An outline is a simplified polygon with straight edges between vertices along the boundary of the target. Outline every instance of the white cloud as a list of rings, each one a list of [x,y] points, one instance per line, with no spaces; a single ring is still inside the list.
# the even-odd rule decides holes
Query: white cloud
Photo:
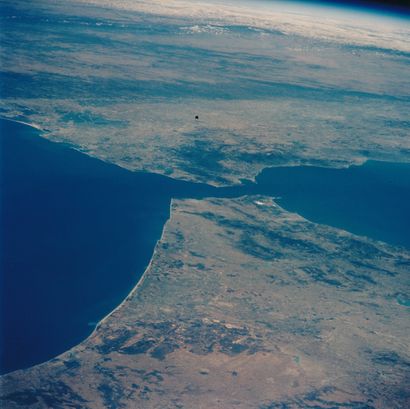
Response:
[[[203,1],[189,0],[76,0],[85,3],[120,9],[172,17],[191,18],[202,23],[191,27],[192,30],[202,30],[211,27],[221,30],[223,25],[239,24],[263,29],[272,29],[281,31],[287,34],[292,34],[344,43],[381,47],[405,51],[410,51],[410,24],[407,20],[385,16],[375,13],[355,12],[340,8],[280,2],[246,1],[235,1],[207,0]]]

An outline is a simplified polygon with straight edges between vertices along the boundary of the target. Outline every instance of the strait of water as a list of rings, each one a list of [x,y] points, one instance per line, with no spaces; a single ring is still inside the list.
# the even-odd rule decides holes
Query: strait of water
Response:
[[[80,153],[65,145],[50,142],[40,137],[37,130],[19,123],[0,119],[0,373],[5,373],[45,361],[74,346],[90,334],[97,322],[116,307],[136,284],[147,266],[168,216],[171,198],[236,197],[246,194],[263,194],[282,198],[277,201],[288,210],[294,211],[313,221],[338,227],[360,234],[410,248],[410,165],[376,162],[368,162],[362,166],[339,170],[316,167],[288,167],[265,169],[257,178],[257,183],[218,189],[207,185],[179,181],[155,174],[131,172]]]

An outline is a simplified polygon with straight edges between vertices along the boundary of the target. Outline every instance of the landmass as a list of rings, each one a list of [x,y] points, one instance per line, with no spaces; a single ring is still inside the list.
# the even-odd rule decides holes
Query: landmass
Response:
[[[2,2],[2,87],[1,116],[39,125],[48,139],[68,143],[87,154],[135,171],[150,171],[183,179],[223,186],[253,179],[263,167],[298,164],[343,167],[370,159],[410,162],[409,118],[410,94],[408,24],[396,20],[377,25],[372,19],[361,27],[360,20],[329,20],[322,25],[308,17],[277,13],[276,17],[250,14],[229,8],[214,12],[211,5],[185,9],[186,3],[36,1]],[[233,199],[173,200],[170,218],[142,281],[119,307],[99,324],[89,339],[49,362],[1,377],[1,404],[8,408],[219,408],[302,409],[308,408],[401,409],[409,406],[410,358],[408,306],[410,251],[312,222],[285,210],[269,197],[251,196]]]
[[[88,154],[132,170],[155,172],[186,180],[222,185],[238,184],[243,179],[252,179],[266,166],[305,164],[343,167],[370,159],[408,162],[410,157],[409,110],[410,81],[406,75],[410,57],[408,21],[398,19],[337,11],[330,16],[320,9],[314,15],[283,11],[280,7],[272,12],[260,12],[258,7],[233,8],[190,2],[95,1],[91,2],[38,1],[34,9],[30,0],[3,3],[2,96],[0,111],[2,116],[36,124],[48,131],[44,136],[58,142],[65,142]]]
[[[47,363],[3,377],[3,403],[6,407],[157,408],[308,408],[405,408],[409,401],[408,389],[409,373],[408,308],[397,302],[397,295],[408,287],[409,252],[326,226],[316,225],[279,207],[271,198],[258,196],[233,199],[173,200],[172,217],[166,225],[150,265],[141,282],[120,307],[100,323],[94,332],[85,342]]]

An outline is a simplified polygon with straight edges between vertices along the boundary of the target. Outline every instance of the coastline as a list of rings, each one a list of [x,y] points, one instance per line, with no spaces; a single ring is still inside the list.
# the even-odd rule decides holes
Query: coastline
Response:
[[[172,176],[156,171],[148,171],[141,169],[134,169],[114,162],[108,161],[98,156],[89,153],[89,152],[81,150],[79,146],[72,144],[68,141],[57,141],[44,137],[41,133],[51,132],[34,123],[22,121],[17,119],[13,119],[8,117],[0,116],[0,120],[4,120],[22,124],[35,129],[40,132],[40,136],[50,142],[69,145],[67,146],[72,149],[90,157],[131,172],[136,173],[147,173],[160,175],[176,181],[181,181],[200,184],[205,183],[216,188],[227,188],[240,187],[243,183],[239,183],[221,184],[210,181],[206,182],[199,181],[194,178],[190,179],[182,177],[182,178]],[[356,166],[360,166],[373,159],[367,158],[353,158],[350,162],[340,164],[336,163],[320,166],[316,164],[305,164],[293,162],[287,164],[273,165],[264,165],[259,167],[257,173],[247,180],[255,184],[257,178],[264,170],[285,167],[298,167],[302,166],[311,167],[320,167],[334,169],[347,169]],[[375,159],[376,161],[387,162],[391,162],[388,160]]]
[[[169,209],[169,217],[164,224],[160,237],[156,243],[151,257],[149,262],[143,273],[135,285],[121,303],[110,312],[97,322],[92,331],[89,335],[80,342],[74,346],[63,352],[43,362],[30,366],[13,371],[0,375],[0,380],[10,375],[23,371],[29,370],[35,368],[39,368],[52,362],[53,361],[62,357],[66,354],[70,353],[91,339],[96,333],[102,324],[108,319],[117,311],[123,307],[132,297],[143,283],[152,265],[152,263],[157,252],[158,244],[162,241],[165,231],[167,225],[171,218],[172,214],[172,207],[174,198],[172,198],[170,202]]]
[[[158,245],[162,239],[167,225],[172,215],[173,198],[171,198],[168,211],[169,215],[163,224],[160,237],[155,243],[149,262],[144,269],[142,274],[125,298],[112,310],[101,318],[94,326],[91,332],[82,340],[70,348],[55,356],[43,362],[11,371],[0,375],[0,380],[12,374],[28,370],[46,365],[80,347],[84,343],[93,337],[103,323],[114,313],[125,305],[125,303],[129,301],[144,281],[147,274],[151,267],[154,258],[157,252]],[[0,120],[8,121],[24,125],[39,132],[38,135],[48,141],[50,140],[41,134],[48,132],[36,124],[0,116]],[[84,152],[80,152],[86,155],[92,157],[91,155],[88,155]],[[117,166],[119,165],[109,163],[113,165]]]
[[[100,328],[106,321],[110,317],[124,306],[126,302],[130,301],[137,291],[142,285],[148,273],[152,266],[153,261],[158,251],[158,246],[163,239],[165,230],[172,217],[172,208],[175,199],[171,197],[169,202],[168,217],[163,224],[161,233],[153,248],[153,250],[148,263],[137,281],[123,300],[108,313],[99,320],[94,326],[90,326],[90,333],[84,339],[77,343],[72,347],[46,361],[0,375],[0,377],[6,376],[12,373],[46,364],[78,348],[94,336]],[[1,119],[22,124],[30,127],[42,132],[42,130],[37,124],[32,124],[22,121],[5,118],[1,118]],[[340,227],[338,227],[339,230],[343,230],[351,234],[351,231]],[[353,164],[347,167],[356,166],[361,166],[356,164]],[[298,214],[303,218],[307,220],[312,220]],[[276,202],[276,204],[282,208],[282,206]],[[273,197],[272,200],[279,199]],[[363,163],[367,162],[369,160],[365,160]],[[248,194],[244,194],[243,196],[248,196]],[[297,168],[297,165],[292,166]],[[269,169],[268,167],[263,169]]]
[[[35,129],[41,132],[46,132],[47,130],[38,125],[34,123],[31,123],[19,120],[6,117],[0,116],[0,120],[5,120],[17,123],[22,124]]]
[[[131,290],[130,292],[119,305],[115,308],[98,322],[95,326],[91,334],[83,341],[79,345],[84,342],[91,338],[98,330],[103,323],[112,315],[124,305],[129,301],[143,283],[152,265],[152,263],[157,252],[158,244],[162,241],[165,231],[167,225],[171,219],[172,215],[172,207],[174,199],[171,198],[169,209],[169,217],[164,224],[163,227],[160,238],[159,238],[154,247],[153,253],[147,266],[140,278],[136,284]]]

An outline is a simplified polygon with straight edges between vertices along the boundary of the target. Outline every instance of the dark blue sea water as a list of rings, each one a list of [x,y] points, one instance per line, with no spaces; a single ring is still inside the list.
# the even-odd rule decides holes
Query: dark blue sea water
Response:
[[[36,129],[14,122],[0,119],[0,268],[0,371],[4,373],[45,361],[72,347],[90,334],[97,322],[121,302],[137,282],[149,262],[156,242],[169,215],[171,197],[232,197],[248,194],[264,194],[283,197],[278,202],[285,208],[299,213],[311,220],[343,228],[350,231],[410,248],[410,165],[374,162],[344,170],[338,170],[315,167],[289,167],[266,169],[258,176],[256,184],[217,189],[210,186],[174,180],[160,175],[131,172],[87,156],[64,145],[50,142],[40,137]]]
[[[273,194],[282,198],[276,201],[286,209],[298,213],[312,221],[337,227],[357,234],[366,236],[393,244],[410,248],[410,164],[369,161],[360,166],[355,166],[345,169],[335,169],[303,166],[270,168],[263,170],[257,178],[258,190],[267,194]]]
[[[213,191],[212,187],[181,182],[153,174],[134,173],[89,157],[66,146],[50,142],[40,137],[36,129],[14,122],[1,120],[1,286],[1,338],[0,351],[1,373],[47,360],[79,342],[92,331],[94,324],[121,302],[136,283],[149,262],[156,242],[169,215],[170,198],[184,195],[195,197]]]

